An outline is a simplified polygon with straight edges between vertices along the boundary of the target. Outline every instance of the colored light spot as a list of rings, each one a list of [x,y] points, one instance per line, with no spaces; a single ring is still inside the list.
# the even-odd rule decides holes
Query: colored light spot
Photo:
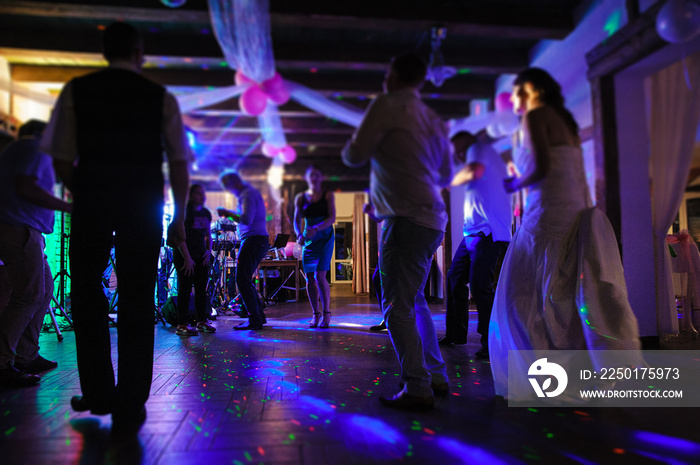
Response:
[[[608,18],[603,28],[607,33],[609,38],[611,36],[620,29],[622,21],[622,13],[620,9],[613,12]]]
[[[16,426],[13,426],[5,432],[5,436],[9,436],[10,435],[17,429]]]
[[[457,74],[468,74],[472,72],[473,71],[469,68],[462,68],[457,71]]]
[[[104,31],[106,28],[106,26],[101,24],[97,26],[97,29],[101,31]]]
[[[620,448],[616,448],[612,451],[616,454],[620,454],[620,455],[625,453],[625,450]]]
[[[313,67],[308,70],[312,73],[317,73],[318,71],[318,69],[314,67]]]

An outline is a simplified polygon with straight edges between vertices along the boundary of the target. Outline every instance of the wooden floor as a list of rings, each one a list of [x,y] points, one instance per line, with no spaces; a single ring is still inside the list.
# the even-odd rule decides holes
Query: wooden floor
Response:
[[[258,333],[231,331],[232,326],[242,320],[226,315],[213,322],[219,332],[188,338],[177,337],[172,327],[156,326],[155,370],[147,420],[136,441],[115,444],[109,437],[110,416],[97,417],[71,411],[69,397],[80,393],[76,367],[74,334],[68,330],[60,344],[53,333],[41,334],[42,355],[59,362],[59,368],[45,374],[39,387],[0,391],[0,464],[91,464],[95,463],[156,464],[346,464],[395,463],[455,464],[468,463],[635,463],[700,463],[699,409],[511,408],[494,396],[489,364],[469,357],[478,349],[475,332],[471,332],[469,345],[443,349],[450,377],[451,396],[437,401],[436,409],[422,414],[391,410],[379,404],[378,394],[398,391],[398,364],[387,333],[371,333],[365,328],[380,321],[378,308],[367,296],[352,296],[340,285],[333,286],[333,327],[323,330],[305,328],[310,312],[306,303],[277,305],[266,309],[269,325]],[[444,307],[435,304],[434,315],[439,335],[444,329]],[[113,342],[116,359],[116,329]]]

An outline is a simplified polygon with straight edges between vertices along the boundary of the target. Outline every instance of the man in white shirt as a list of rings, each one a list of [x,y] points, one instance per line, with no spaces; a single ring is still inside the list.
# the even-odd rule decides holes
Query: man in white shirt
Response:
[[[72,309],[75,330],[78,368],[83,396],[72,397],[71,404],[75,411],[89,410],[94,414],[112,414],[112,433],[132,435],[139,429],[146,419],[145,403],[149,396],[153,370],[155,287],[162,232],[164,180],[162,171],[163,153],[166,153],[174,199],[174,217],[169,229],[168,243],[175,247],[185,240],[184,211],[188,186],[188,164],[192,157],[185,137],[177,101],[165,88],[140,76],[144,53],[142,40],[137,30],[126,23],[119,22],[108,25],[103,36],[103,54],[110,64],[108,68],[70,81],[62,91],[41,144],[42,148],[54,158],[54,168],[74,197],[70,244],[70,257],[72,288]],[[107,263],[114,243],[119,286],[118,327],[118,381],[116,385],[112,364],[107,301],[102,288],[102,275]]]
[[[477,358],[488,358],[488,329],[494,297],[494,279],[498,258],[504,253],[511,238],[511,220],[510,195],[503,189],[502,182],[507,176],[506,165],[488,142],[486,132],[482,131],[476,137],[467,132],[459,132],[452,139],[457,160],[465,164],[455,175],[452,186],[465,185],[463,238],[455,253],[448,275],[448,288],[445,336],[439,340],[440,345],[467,344],[469,288],[474,298],[478,314],[477,332],[481,335],[481,349],[475,353]]]
[[[384,80],[384,93],[372,102],[355,133],[342,152],[343,161],[350,166],[358,166],[369,162],[371,167],[370,182],[370,197],[378,218],[384,220],[380,245],[380,265],[382,292],[382,308],[391,339],[401,365],[401,380],[405,387],[397,394],[390,397],[380,396],[380,401],[388,406],[405,409],[424,409],[433,407],[435,395],[447,395],[449,387],[445,364],[441,356],[430,312],[422,292],[425,285],[433,255],[442,240],[448,218],[441,191],[452,179],[451,147],[446,127],[439,117],[420,100],[419,91],[426,76],[426,66],[418,56],[406,54],[393,59]]]

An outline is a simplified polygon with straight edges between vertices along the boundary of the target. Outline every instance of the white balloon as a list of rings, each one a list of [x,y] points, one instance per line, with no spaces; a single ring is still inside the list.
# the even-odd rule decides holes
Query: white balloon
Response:
[[[504,136],[510,134],[517,129],[519,121],[517,116],[514,113],[507,111],[497,113],[496,122],[498,126],[500,131]]]
[[[660,9],[656,19],[656,26],[659,36],[668,42],[673,43],[680,43],[689,41],[700,33],[700,4],[690,0],[668,0],[666,4]]]
[[[490,124],[486,127],[487,134],[493,139],[500,139],[503,135],[498,125],[494,123]]]
[[[294,245],[293,250],[293,256],[298,259],[302,259],[302,252],[303,250],[301,245],[297,243],[297,244]]]

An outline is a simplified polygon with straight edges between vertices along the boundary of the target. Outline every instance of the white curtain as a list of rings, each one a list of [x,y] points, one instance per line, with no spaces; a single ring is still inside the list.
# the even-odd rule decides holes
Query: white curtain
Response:
[[[650,168],[652,179],[652,221],[654,236],[654,250],[656,277],[657,307],[657,323],[659,332],[678,333],[679,329],[675,306],[670,256],[665,240],[666,235],[678,211],[685,191],[698,125],[700,121],[700,53],[684,59],[685,63],[678,62],[662,70],[651,77],[651,101],[650,136],[651,147]]]
[[[365,215],[363,211],[363,207],[365,203],[365,194],[355,194],[354,198],[353,213],[353,276],[352,289],[354,293],[364,293],[369,292],[369,278],[367,236]]]

